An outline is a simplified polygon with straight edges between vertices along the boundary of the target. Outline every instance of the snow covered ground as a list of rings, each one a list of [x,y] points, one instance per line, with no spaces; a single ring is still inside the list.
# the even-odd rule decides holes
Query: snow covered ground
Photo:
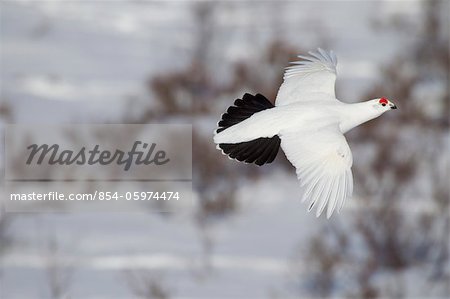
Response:
[[[1,256],[0,283],[0,297],[7,299],[50,298],[48,277],[52,262],[60,261],[60,275],[72,274],[66,298],[132,298],[124,270],[140,269],[151,271],[170,290],[171,298],[270,298],[299,296],[287,283],[291,277],[293,256],[304,249],[307,239],[358,208],[350,203],[341,215],[326,222],[305,212],[305,208],[296,197],[299,187],[294,172],[290,173],[277,166],[265,175],[237,186],[238,211],[231,216],[209,223],[206,228],[200,228],[196,220],[196,205],[169,216],[155,213],[27,214],[14,215],[9,231],[14,238],[12,246]],[[154,104],[145,87],[146,80],[154,75],[182,68],[187,65],[197,42],[195,38],[196,25],[192,15],[192,2],[102,1],[87,2],[76,1],[4,1],[0,3],[0,65],[1,101],[9,105],[15,123],[87,123],[122,122],[125,112],[138,116],[143,106],[150,107]],[[334,49],[339,58],[338,94],[349,101],[360,101],[359,97],[379,77],[379,67],[391,60],[418,37],[380,28],[378,24],[391,18],[413,20],[422,16],[421,1],[374,1],[366,2],[342,1],[318,2],[294,1],[277,4],[270,2],[230,2],[223,2],[214,12],[216,31],[212,46],[216,55],[211,65],[219,76],[228,72],[227,65],[235,61],[255,59],[259,49],[275,36],[303,49],[312,49],[320,46]],[[198,132],[210,132],[211,121],[208,116],[192,120]],[[57,242],[58,248],[49,249],[49,239]],[[209,252],[205,253],[205,243],[212,244]]]

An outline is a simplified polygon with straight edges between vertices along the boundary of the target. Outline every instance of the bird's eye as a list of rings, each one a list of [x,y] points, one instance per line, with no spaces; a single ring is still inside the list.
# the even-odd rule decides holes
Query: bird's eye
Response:
[[[383,97],[383,98],[380,99],[379,102],[382,106],[386,106],[388,104],[388,100],[387,99]]]

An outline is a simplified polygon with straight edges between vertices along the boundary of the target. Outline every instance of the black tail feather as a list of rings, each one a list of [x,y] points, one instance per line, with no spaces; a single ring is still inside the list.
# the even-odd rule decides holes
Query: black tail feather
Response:
[[[267,163],[271,163],[275,158],[279,148],[281,140],[277,135],[278,139],[274,140],[274,144],[270,146],[266,146],[264,150],[257,160],[254,162],[258,165],[261,165]],[[273,155],[273,153],[275,150],[275,155]]]
[[[277,135],[276,142],[273,146],[271,146],[272,149],[269,155],[268,155],[266,163],[272,163],[276,157],[278,153],[279,147],[280,149],[281,140]]]
[[[254,163],[260,166],[264,164],[273,162],[278,152],[280,145],[281,141],[278,135],[270,138],[266,138],[262,137],[251,141],[232,144],[230,143],[225,143],[219,144],[219,148],[226,154],[231,158],[235,159],[239,161],[250,163]]]
[[[277,135],[270,138],[263,137],[246,142],[234,143],[225,143],[219,144],[219,148],[231,158],[249,163],[254,163],[260,166],[264,164],[273,162],[278,152],[281,141]],[[270,101],[261,94],[257,94],[254,96],[247,93],[242,98],[235,100],[234,105],[228,108],[226,113],[223,114],[221,120],[218,124],[219,127],[216,132],[218,133],[250,117],[255,113],[275,107]]]

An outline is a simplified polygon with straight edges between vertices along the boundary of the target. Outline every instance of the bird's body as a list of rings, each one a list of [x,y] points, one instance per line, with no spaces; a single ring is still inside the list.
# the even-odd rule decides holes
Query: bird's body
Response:
[[[352,104],[348,104],[338,101],[315,101],[313,102],[306,102],[294,103],[287,105],[279,106],[253,114],[252,116],[216,135],[214,139],[216,143],[233,143],[249,141],[261,137],[271,137],[275,135],[281,135],[291,132],[300,132],[305,131],[307,134],[335,124],[339,125],[339,130],[343,134],[362,123],[379,116],[378,110],[374,112],[366,108],[372,104],[367,102]],[[262,123],[266,124],[263,126],[259,125]]]
[[[344,103],[336,99],[334,92],[337,60],[333,53],[319,49],[318,52],[310,52],[310,57],[298,56],[308,61],[294,62],[295,66],[288,68],[284,77],[284,82],[280,88],[274,106],[260,94],[254,96],[247,94],[241,99],[236,100],[234,107],[230,107],[219,123],[219,129],[215,132],[214,141],[224,153],[237,160],[247,162],[253,162],[259,165],[272,162],[280,145],[289,160],[295,168],[302,187],[303,200],[311,199],[309,210],[318,205],[316,216],[320,215],[328,202],[327,217],[330,217],[336,207],[340,210],[347,198],[351,197],[353,186],[351,167],[353,162],[351,151],[343,134],[357,126],[380,115],[390,109],[396,109],[396,106],[384,98],[353,104]]]

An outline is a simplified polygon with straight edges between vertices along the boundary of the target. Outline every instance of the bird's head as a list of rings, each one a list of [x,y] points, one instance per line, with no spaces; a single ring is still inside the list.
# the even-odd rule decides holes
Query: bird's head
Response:
[[[388,98],[383,97],[381,98],[379,98],[372,100],[372,107],[381,113],[383,113],[389,110],[396,109],[397,109],[397,106],[392,102],[387,99]]]

